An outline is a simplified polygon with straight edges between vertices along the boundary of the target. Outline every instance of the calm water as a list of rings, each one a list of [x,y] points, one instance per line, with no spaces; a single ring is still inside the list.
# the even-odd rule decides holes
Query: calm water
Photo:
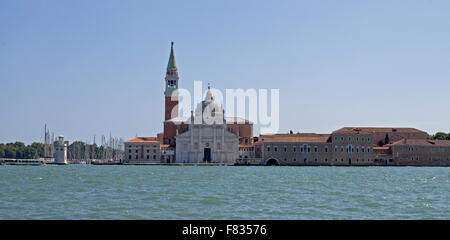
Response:
[[[0,166],[0,219],[450,219],[450,168],[398,167],[234,167],[170,166],[111,166],[69,165],[65,166]]]

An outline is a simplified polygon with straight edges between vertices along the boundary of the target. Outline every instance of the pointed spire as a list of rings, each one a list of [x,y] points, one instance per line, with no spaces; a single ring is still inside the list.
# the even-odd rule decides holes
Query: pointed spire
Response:
[[[177,68],[175,59],[174,54],[173,46],[174,42],[172,40],[171,45],[171,50],[169,60],[167,67],[167,70],[176,70]]]

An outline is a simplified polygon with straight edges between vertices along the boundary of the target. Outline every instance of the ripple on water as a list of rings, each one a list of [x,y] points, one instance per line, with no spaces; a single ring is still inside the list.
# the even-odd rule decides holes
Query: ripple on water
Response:
[[[379,167],[362,168],[314,167],[226,167],[126,166],[109,166],[70,165],[36,167],[0,166],[0,219],[446,219],[450,218],[449,168],[401,168]]]

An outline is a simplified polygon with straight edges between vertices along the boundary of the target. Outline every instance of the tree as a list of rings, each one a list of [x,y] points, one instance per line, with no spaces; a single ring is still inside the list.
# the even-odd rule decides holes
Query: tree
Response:
[[[14,143],[0,144],[0,158],[9,158],[28,159],[32,159],[36,158],[43,157],[44,153],[44,144],[40,143],[33,143],[30,145],[26,146],[24,143],[20,142],[16,142]]]
[[[386,134],[384,144],[389,144],[390,142],[390,140],[388,134]]]
[[[36,156],[34,158],[44,157],[44,144],[36,142],[33,143],[29,146],[27,147],[34,150],[31,150],[36,152]]]
[[[382,140],[381,139],[378,143],[379,148],[380,147],[384,145]]]
[[[16,153],[15,149],[10,148],[6,148],[5,151],[5,158],[16,158]]]
[[[443,132],[437,132],[435,135],[434,134],[432,139],[437,140],[447,140],[449,137],[449,135]]]
[[[36,149],[29,147],[27,147],[24,152],[24,154],[23,158],[28,159],[33,159],[38,158],[38,153]]]

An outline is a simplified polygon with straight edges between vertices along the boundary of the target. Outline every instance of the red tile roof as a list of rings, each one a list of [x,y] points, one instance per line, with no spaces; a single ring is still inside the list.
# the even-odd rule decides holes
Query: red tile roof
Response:
[[[334,133],[349,134],[355,133],[364,134],[378,133],[377,132],[386,133],[390,132],[403,133],[426,133],[426,132],[413,128],[391,128],[371,127],[345,127],[338,130],[332,132]]]
[[[238,147],[241,148],[251,148],[255,146],[252,144],[239,144]]]
[[[391,145],[405,145],[424,146],[437,146],[450,147],[450,140],[437,140],[419,139],[402,139],[402,140],[395,142]]]
[[[387,146],[382,146],[384,147],[374,147],[373,148],[372,147],[373,151],[378,150],[388,150],[391,148]]]
[[[326,134],[306,133],[298,133],[294,134],[272,134],[260,135],[259,139],[260,139],[261,142],[296,142],[326,142],[329,140],[330,134]]]
[[[127,143],[159,143],[159,141],[155,138],[157,137],[137,137],[128,141],[125,142]]]

